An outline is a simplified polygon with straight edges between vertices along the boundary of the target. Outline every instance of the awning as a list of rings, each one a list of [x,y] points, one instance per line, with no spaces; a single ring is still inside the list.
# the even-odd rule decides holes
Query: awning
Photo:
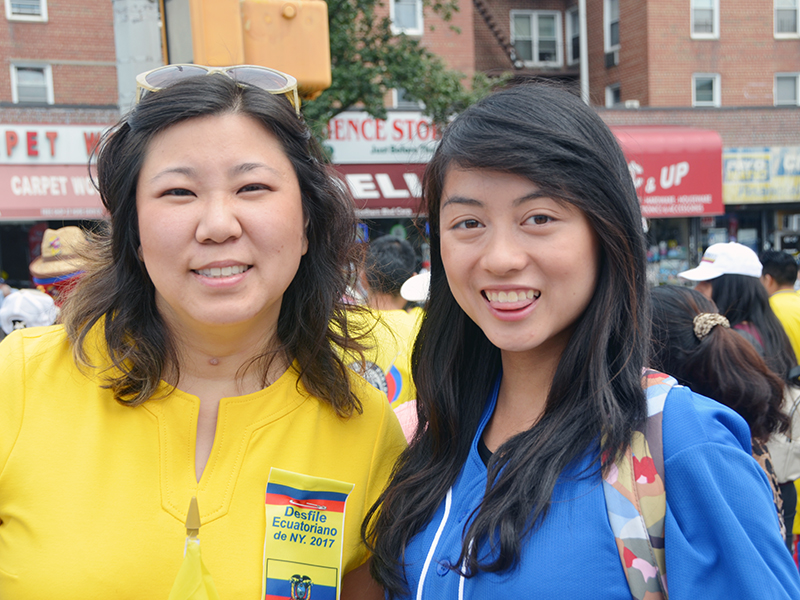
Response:
[[[722,140],[716,131],[674,126],[614,126],[610,128],[619,141],[628,162],[628,166],[641,202],[643,217],[664,217],[711,216],[724,214],[722,195]]]
[[[99,195],[92,183],[86,165],[0,165],[0,221],[96,219],[104,216],[104,210]]]

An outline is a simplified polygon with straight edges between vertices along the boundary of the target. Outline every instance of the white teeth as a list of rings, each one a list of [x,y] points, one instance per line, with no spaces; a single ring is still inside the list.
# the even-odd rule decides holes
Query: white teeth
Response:
[[[520,290],[518,291],[502,291],[498,292],[492,291],[485,291],[485,295],[489,301],[503,303],[507,302],[512,303],[524,300],[526,299],[531,300],[540,296],[540,292],[535,292],[532,290]]]
[[[248,269],[248,265],[236,265],[238,266],[233,266],[218,268],[213,268],[198,270],[197,273],[203,276],[212,278],[225,277],[242,273]]]

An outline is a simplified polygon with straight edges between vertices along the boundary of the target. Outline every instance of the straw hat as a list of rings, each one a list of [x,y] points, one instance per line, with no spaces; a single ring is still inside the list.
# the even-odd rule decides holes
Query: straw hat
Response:
[[[83,258],[79,254],[80,247],[86,245],[86,239],[82,230],[75,226],[68,226],[55,230],[47,229],[44,234],[41,245],[41,255],[30,264],[29,269],[35,283],[45,285],[65,276],[71,276],[83,271],[85,267]]]

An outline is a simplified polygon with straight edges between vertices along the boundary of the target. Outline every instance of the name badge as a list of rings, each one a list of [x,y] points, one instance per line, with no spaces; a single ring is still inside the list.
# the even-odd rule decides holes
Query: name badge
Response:
[[[271,468],[265,495],[266,528],[262,577],[262,597],[266,600],[310,600],[313,596],[313,600],[338,600],[340,594],[345,510],[347,498],[354,488],[353,484]]]

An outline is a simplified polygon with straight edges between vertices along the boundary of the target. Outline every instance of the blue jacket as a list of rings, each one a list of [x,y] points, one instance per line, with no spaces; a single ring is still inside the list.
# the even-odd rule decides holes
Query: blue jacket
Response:
[[[750,455],[750,434],[747,425],[734,411],[680,386],[669,392],[664,410],[663,429],[667,507],[665,530],[667,582],[671,600],[724,599],[772,600],[800,599],[800,576],[783,542],[770,486],[764,471]],[[409,598],[424,599],[499,598],[578,598],[597,597],[606,600],[630,600],[631,596],[609,521],[599,472],[581,477],[575,476],[597,462],[597,456],[588,456],[563,472],[555,488],[550,510],[541,527],[524,539],[521,561],[515,569],[500,573],[482,573],[470,578],[462,578],[456,567],[465,526],[485,491],[487,470],[477,452],[477,443],[495,407],[496,390],[487,404],[467,460],[447,497],[424,530],[411,541],[406,551],[406,575],[409,585]]]

